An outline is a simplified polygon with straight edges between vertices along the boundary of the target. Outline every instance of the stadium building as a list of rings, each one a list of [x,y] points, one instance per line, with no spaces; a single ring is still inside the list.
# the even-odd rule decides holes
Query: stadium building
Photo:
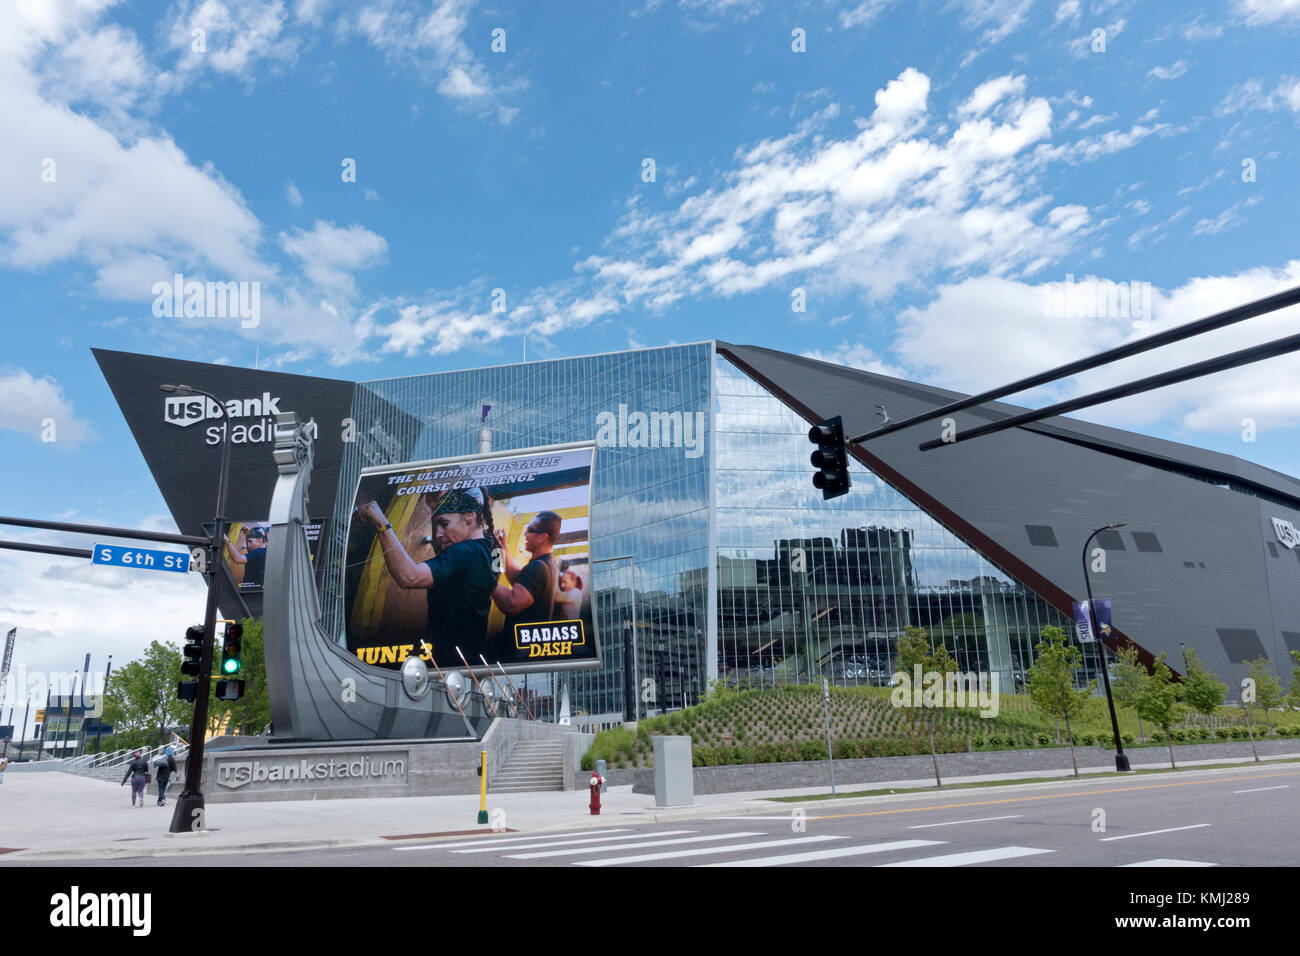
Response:
[[[1285,679],[1300,637],[1300,480],[1227,455],[1064,418],[1049,419],[923,453],[917,445],[941,432],[937,420],[850,449],[851,492],[826,502],[811,482],[809,424],[840,414],[850,435],[938,407],[960,394],[763,348],[708,342],[355,383],[96,350],[97,360],[182,533],[199,534],[212,516],[222,413],[204,400],[164,395],[158,385],[186,383],[219,396],[232,420],[232,488],[227,512],[251,556],[277,474],[271,456],[271,415],[292,410],[316,424],[316,466],[312,478],[313,551],[325,627],[343,643],[344,553],[354,491],[362,468],[474,454],[485,417],[496,451],[595,440],[597,449],[587,553],[569,553],[566,560],[588,564],[603,651],[601,670],[529,677],[531,690],[555,698],[566,681],[577,722],[615,720],[693,704],[713,681],[763,686],[828,678],[837,686],[888,682],[896,640],[907,626],[921,626],[946,643],[963,670],[997,672],[1003,688],[1019,687],[1045,625],[1070,626],[1072,603],[1086,598],[1082,549],[1093,530],[1118,521],[1126,526],[1097,536],[1105,566],[1091,575],[1095,597],[1112,599],[1114,639],[1136,643],[1144,659],[1164,654],[1179,672],[1184,644],[1225,681],[1239,682],[1250,659],[1267,656]],[[220,604],[226,616],[261,613],[261,595],[250,558],[225,574]],[[993,402],[956,415],[958,426],[1002,419],[1024,409]],[[1096,645],[1086,646],[1084,679],[1100,676]]]

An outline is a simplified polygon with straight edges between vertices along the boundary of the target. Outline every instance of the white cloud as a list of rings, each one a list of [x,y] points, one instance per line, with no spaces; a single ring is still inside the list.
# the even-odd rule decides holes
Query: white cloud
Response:
[[[1230,115],[1247,111],[1260,110],[1274,112],[1285,109],[1300,114],[1300,76],[1283,76],[1271,90],[1266,89],[1264,82],[1258,79],[1250,79],[1232,87],[1215,111],[1220,115]]]
[[[983,36],[985,40],[992,42],[1000,41],[1014,32],[1024,23],[1034,0],[958,0],[958,4],[965,10],[964,24],[971,29],[983,29]]]
[[[873,350],[861,343],[850,343],[846,341],[831,350],[810,350],[800,353],[805,357],[898,378],[906,378],[904,370],[881,359]]]
[[[526,86],[522,80],[494,86],[483,63],[473,53],[463,38],[476,0],[442,0],[431,6],[407,0],[371,0],[342,23],[343,32],[355,32],[393,60],[415,69],[436,86],[440,93],[461,105],[492,112],[503,125],[511,123],[519,108],[507,108],[498,103],[499,98]]]
[[[1300,21],[1300,0],[1235,0],[1233,5],[1238,13],[1247,24],[1252,26],[1265,25],[1287,20]]]
[[[761,11],[763,5],[762,0],[679,0],[681,8],[689,12],[696,12],[712,16],[724,16],[739,20],[745,20]]]
[[[246,79],[251,75],[250,66],[261,60],[277,63],[289,63],[296,59],[300,40],[284,33],[289,13],[281,0],[181,0],[172,18],[167,34],[169,44],[178,54],[176,70],[182,76],[208,69]]]
[[[1054,25],[1058,25],[1064,22],[1068,23],[1072,26],[1077,26],[1081,16],[1079,0],[1064,0],[1059,4],[1054,17]]]
[[[1242,207],[1248,207],[1253,205],[1258,201],[1258,197],[1252,197],[1248,199],[1239,201],[1221,212],[1218,216],[1211,218],[1204,218],[1198,221],[1193,228],[1193,235],[1213,235],[1242,224],[1246,221],[1241,212]]]
[[[881,13],[892,5],[895,0],[863,0],[852,7],[839,11],[839,19],[841,28],[848,29],[870,25]]]
[[[1188,66],[1185,60],[1179,59],[1168,67],[1157,66],[1148,71],[1148,75],[1161,80],[1170,80],[1179,78],[1183,76],[1187,73]]]
[[[1222,35],[1224,28],[1221,24],[1202,24],[1203,15],[1198,15],[1192,22],[1184,27],[1181,32],[1183,37],[1190,41],[1194,41],[1210,39],[1215,39]]]
[[[1092,56],[1104,56],[1108,54],[1114,41],[1124,30],[1127,24],[1127,19],[1121,18],[1102,27],[1097,27],[1085,34],[1070,41],[1067,48],[1075,59],[1082,59]],[[1105,44],[1104,50],[1093,51],[1094,44],[1098,39],[1103,40]],[[1095,34],[1097,30],[1102,31],[1100,35]]]
[[[291,255],[300,260],[304,272],[322,291],[338,293],[350,298],[356,295],[355,281],[351,273],[373,266],[382,261],[387,252],[387,244],[383,237],[357,224],[342,229],[329,222],[317,220],[311,230],[295,229],[280,236],[281,246]]]
[[[91,434],[90,424],[77,417],[71,401],[64,395],[62,386],[50,377],[37,378],[24,369],[0,369],[0,429],[11,430],[28,436],[37,441],[43,441],[49,422],[53,424],[51,447],[77,444]]]
[[[1260,267],[1231,275],[1194,278],[1167,292],[1150,286],[1151,314],[1133,306],[1124,314],[1123,299],[1111,299],[1105,283],[1087,286],[1088,277],[1078,277],[1075,288],[1094,291],[1065,312],[1049,307],[1049,294],[1063,287],[1049,283],[1036,285],[988,276],[942,286],[931,304],[903,313],[894,347],[913,379],[933,381],[966,392],[980,391],[1300,284],[1300,258],[1280,268]],[[1261,429],[1300,425],[1300,356],[1292,354],[1097,407],[1080,414],[1091,420],[1133,429],[1168,422],[1175,428],[1222,435],[1240,432],[1242,418],[1254,418]],[[1300,307],[1292,307],[1091,371],[1073,379],[1007,400],[1020,404],[1041,405],[1294,334]],[[1114,279],[1131,292],[1141,277],[1125,276]]]
[[[303,198],[299,189],[292,181],[286,183],[285,192],[285,196],[287,201],[294,207],[301,207],[303,203]]]
[[[510,297],[528,306],[493,316],[487,313],[482,291],[473,287],[440,294],[435,304],[390,300],[365,310],[358,337],[378,340],[380,350],[448,352],[522,334],[547,336],[607,319],[634,307],[656,312],[679,302],[801,286],[810,294],[856,292],[873,301],[954,277],[1031,275],[1065,253],[1094,228],[1089,208],[1077,203],[1053,202],[1039,185],[1055,162],[1079,163],[1125,149],[1157,130],[1149,126],[1051,147],[1052,108],[1044,98],[1031,96],[1024,76],[991,77],[955,103],[952,124],[930,126],[928,77],[910,67],[874,95],[875,109],[850,136],[835,136],[827,130],[841,112],[834,101],[789,134],[737,148],[734,165],[711,185],[657,210],[638,192],[598,253],[577,263],[577,276]]]

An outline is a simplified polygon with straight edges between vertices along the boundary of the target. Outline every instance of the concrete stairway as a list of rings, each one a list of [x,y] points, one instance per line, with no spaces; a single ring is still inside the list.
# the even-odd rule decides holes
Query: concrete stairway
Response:
[[[494,793],[536,791],[559,791],[563,789],[563,754],[567,741],[520,741],[515,746],[507,760],[504,768],[488,781],[489,791]]]

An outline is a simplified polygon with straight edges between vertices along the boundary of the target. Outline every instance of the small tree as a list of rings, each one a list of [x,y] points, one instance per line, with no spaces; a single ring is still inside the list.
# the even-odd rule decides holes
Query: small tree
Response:
[[[1172,725],[1180,718],[1181,710],[1179,700],[1181,693],[1180,687],[1172,681],[1173,674],[1166,662],[1166,655],[1162,652],[1142,690],[1138,705],[1139,714],[1144,716],[1154,724],[1162,728],[1167,742],[1172,769],[1176,769],[1171,735]]]
[[[1246,662],[1249,669],[1249,676],[1254,686],[1254,704],[1263,711],[1266,719],[1266,733],[1272,734],[1270,712],[1279,708],[1285,703],[1287,696],[1278,677],[1274,673],[1268,657],[1261,656],[1255,660]]]
[[[1139,662],[1137,647],[1130,645],[1116,652],[1116,660],[1112,682],[1112,693],[1116,703],[1137,711],[1144,683],[1151,677],[1145,666]],[[1139,739],[1145,739],[1142,723],[1142,715],[1138,713]]]
[[[1300,650],[1291,650],[1290,654],[1293,660],[1293,665],[1289,688],[1290,707],[1300,709]]]
[[[1186,672],[1183,692],[1185,700],[1190,708],[1208,718],[1211,732],[1214,730],[1214,714],[1217,708],[1223,704],[1227,691],[1227,685],[1219,680],[1202,665],[1194,650],[1186,650]]]
[[[188,714],[188,705],[176,698],[176,689],[180,678],[181,652],[176,644],[153,641],[141,657],[118,668],[111,674],[105,688],[104,719],[141,742],[160,743],[166,739],[167,728],[181,723]]]
[[[1027,687],[1034,704],[1042,711],[1065,722],[1069,742],[1074,775],[1079,775],[1070,719],[1086,712],[1091,706],[1093,688],[1075,689],[1074,678],[1082,658],[1081,649],[1068,643],[1063,628],[1048,625],[1042,632],[1043,639],[1035,648],[1036,659],[1027,674]]]
[[[234,702],[220,701],[213,697],[209,705],[208,733],[212,734],[224,726],[229,734],[257,734],[270,723],[270,707],[265,675],[265,659],[262,620],[246,619],[242,621],[243,628],[240,678],[245,680],[245,692],[243,697]],[[214,650],[214,658],[220,659],[220,641]]]
[[[957,664],[944,645],[940,644],[932,650],[926,630],[915,627],[906,627],[904,635],[898,639],[897,661],[910,683],[918,665],[923,675],[938,674],[941,682],[938,688],[938,704],[943,704],[943,693],[949,674],[958,672]],[[937,788],[942,786],[937,757],[935,734],[937,715],[935,706],[926,704],[926,695],[932,694],[932,689],[923,694],[920,688],[912,687],[911,693],[903,695],[898,687],[890,698],[894,705],[907,708],[912,716],[914,726],[923,726],[928,734]]]

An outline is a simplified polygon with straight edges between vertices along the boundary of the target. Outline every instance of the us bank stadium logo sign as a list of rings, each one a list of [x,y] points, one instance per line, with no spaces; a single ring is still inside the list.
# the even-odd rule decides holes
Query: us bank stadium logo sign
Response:
[[[1275,533],[1280,543],[1288,549],[1293,549],[1300,544],[1300,531],[1289,521],[1275,517],[1271,519]]]
[[[205,429],[205,444],[215,445],[221,442],[228,418],[232,427],[231,444],[274,442],[274,416],[280,413],[280,397],[264,391],[260,397],[234,399],[221,404],[203,396],[168,396],[164,403],[164,423],[185,428],[209,421],[215,421]],[[313,418],[306,426],[315,438],[316,425]]]
[[[345,784],[350,781],[401,784],[406,783],[407,761],[406,756],[362,755],[331,756],[327,759],[315,758],[268,760],[224,761],[216,764],[217,785],[228,790],[236,790],[251,784],[297,785],[304,787]]]

